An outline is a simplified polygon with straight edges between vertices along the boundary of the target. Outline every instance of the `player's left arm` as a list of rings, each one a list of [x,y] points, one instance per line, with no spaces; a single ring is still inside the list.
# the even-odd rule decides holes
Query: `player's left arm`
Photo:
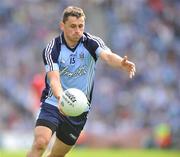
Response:
[[[109,65],[114,68],[126,70],[124,71],[128,72],[130,78],[131,78],[135,75],[136,69],[135,64],[132,62],[128,60],[127,56],[124,56],[123,58],[120,56],[110,51],[102,51],[100,54],[100,58],[104,61]]]

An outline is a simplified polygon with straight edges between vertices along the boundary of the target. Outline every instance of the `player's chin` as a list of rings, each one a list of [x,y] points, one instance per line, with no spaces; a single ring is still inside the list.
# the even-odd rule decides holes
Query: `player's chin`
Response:
[[[75,37],[74,40],[76,42],[78,42],[80,39],[80,37]]]
[[[75,40],[73,41],[79,41],[82,36],[80,35],[75,35],[73,39]]]

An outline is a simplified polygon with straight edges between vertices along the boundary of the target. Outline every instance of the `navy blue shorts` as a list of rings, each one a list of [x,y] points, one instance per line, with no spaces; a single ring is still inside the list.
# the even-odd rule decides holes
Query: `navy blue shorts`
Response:
[[[88,112],[85,112],[79,116],[75,117],[71,117],[65,116],[59,112],[58,108],[52,105],[46,103],[42,103],[39,115],[36,122],[36,126],[45,126],[51,129],[53,131],[51,132],[56,132],[56,134],[57,138],[61,140],[63,142],[68,145],[74,145],[76,142],[86,122]]]

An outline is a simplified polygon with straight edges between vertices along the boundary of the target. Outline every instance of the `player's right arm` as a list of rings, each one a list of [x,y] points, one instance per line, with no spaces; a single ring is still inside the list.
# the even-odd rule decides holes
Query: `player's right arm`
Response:
[[[60,81],[60,75],[59,71],[49,71],[47,74],[48,80],[49,78],[50,86],[54,96],[58,99],[59,102],[63,91]]]
[[[43,59],[46,71],[48,81],[47,81],[49,85],[54,96],[55,97],[60,101],[63,90],[61,84],[60,80],[60,76],[59,67],[58,58],[60,54],[60,52],[57,48],[57,44],[60,44],[56,41],[57,37],[56,39],[54,38],[53,40],[49,42],[43,52]]]

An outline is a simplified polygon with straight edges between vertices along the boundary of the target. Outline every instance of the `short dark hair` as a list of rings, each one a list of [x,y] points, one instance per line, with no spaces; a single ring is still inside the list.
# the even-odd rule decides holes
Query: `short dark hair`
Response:
[[[72,6],[68,6],[68,7],[64,9],[63,14],[62,20],[64,24],[66,21],[67,21],[69,16],[73,16],[78,18],[83,17],[85,18],[85,15],[82,9],[78,7]]]

